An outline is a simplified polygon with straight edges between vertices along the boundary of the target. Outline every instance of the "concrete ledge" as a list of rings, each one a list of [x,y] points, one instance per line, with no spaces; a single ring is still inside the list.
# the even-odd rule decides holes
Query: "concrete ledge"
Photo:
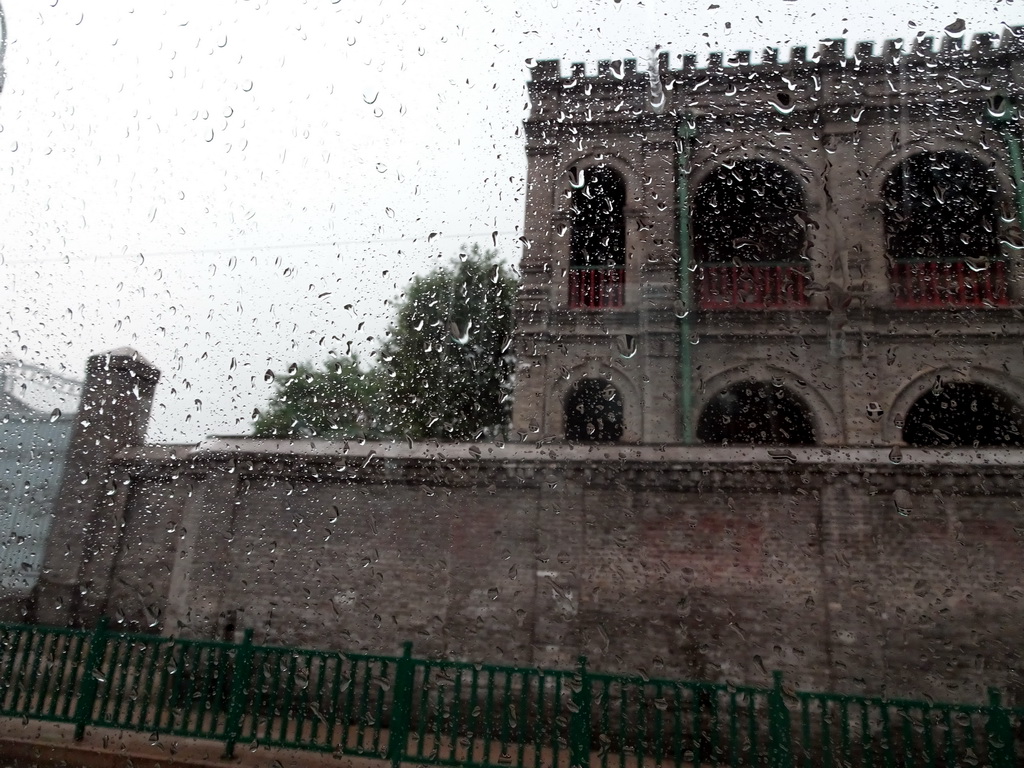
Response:
[[[171,768],[190,766],[268,768],[390,768],[387,761],[296,750],[271,749],[263,747],[253,749],[249,744],[237,744],[235,759],[224,759],[224,743],[210,740],[190,739],[161,735],[154,741],[148,733],[90,728],[81,742],[73,741],[73,725],[58,723],[45,723],[0,717],[0,758],[6,768]]]
[[[595,462],[622,461],[650,463],[668,467],[674,464],[709,465],[720,464],[779,463],[816,466],[829,465],[886,466],[896,464],[915,466],[952,466],[1024,467],[1024,449],[1004,448],[918,448],[902,447],[895,454],[891,446],[867,447],[808,447],[592,444],[582,445],[529,443],[445,443],[430,441],[415,443],[383,441],[361,443],[355,440],[296,439],[290,440],[241,437],[211,437],[192,447],[177,446],[172,456],[177,459],[235,455],[364,459],[368,463],[390,460],[471,461],[490,462]],[[121,457],[142,460],[161,454],[160,446],[145,446],[124,451]]]

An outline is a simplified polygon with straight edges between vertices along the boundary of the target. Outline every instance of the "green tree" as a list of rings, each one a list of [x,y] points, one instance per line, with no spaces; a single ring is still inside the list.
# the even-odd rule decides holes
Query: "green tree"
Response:
[[[376,370],[365,368],[355,354],[332,361],[326,370],[320,370],[307,363],[295,366],[286,378],[277,381],[275,393],[267,408],[258,416],[254,434],[259,437],[336,436],[349,437],[364,434],[369,437],[377,436],[376,418],[381,406],[381,393]]]
[[[304,364],[278,386],[275,396],[255,426],[257,436],[402,437],[417,439],[470,440],[500,434],[510,421],[514,359],[511,350],[517,280],[494,252],[474,246],[450,264],[413,279],[405,293],[396,301],[396,315],[377,354],[376,365],[366,368],[354,356],[332,362],[326,372]]]
[[[389,406],[390,431],[417,439],[428,437],[453,440],[468,440],[499,433],[510,420],[514,357],[511,352],[511,340],[514,327],[514,301],[519,283],[492,251],[484,251],[475,245],[454,263],[413,280],[401,303],[380,354],[380,369]]]

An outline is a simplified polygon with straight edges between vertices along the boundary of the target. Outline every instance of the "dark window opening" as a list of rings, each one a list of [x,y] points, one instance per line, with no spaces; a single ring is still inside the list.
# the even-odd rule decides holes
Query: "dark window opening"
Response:
[[[805,249],[804,201],[799,181],[785,168],[760,160],[744,160],[731,167],[721,166],[696,189],[692,211],[695,254],[699,264],[698,283],[698,304],[705,309],[744,308],[756,309],[801,306],[807,303],[806,291],[807,273],[802,259]]]
[[[938,380],[933,388],[918,399],[908,411],[903,430],[903,440],[910,445],[928,447],[970,446],[975,447],[1024,447],[1024,425],[1021,408],[1005,395],[990,387],[975,383],[948,383]]]
[[[572,192],[572,222],[570,244],[569,307],[605,308],[622,306],[624,302],[625,264],[625,216],[626,188],[623,178],[607,165],[582,170],[577,177],[581,185]]]
[[[915,307],[1007,304],[1008,300],[1008,277],[1005,262],[1000,259],[997,231],[997,185],[993,171],[972,158],[956,152],[923,152],[908,158],[889,175],[884,186],[887,249],[892,261],[892,278],[896,305]]]
[[[624,430],[622,398],[618,390],[611,384],[605,381],[594,379],[583,379],[574,386],[566,401],[566,439],[570,441],[587,442],[614,442],[620,440]]]
[[[812,418],[809,410],[803,401],[784,387],[768,383],[751,381],[732,386],[716,395],[705,408],[698,422],[697,436],[700,441],[714,444],[795,445],[813,445],[816,441]]]

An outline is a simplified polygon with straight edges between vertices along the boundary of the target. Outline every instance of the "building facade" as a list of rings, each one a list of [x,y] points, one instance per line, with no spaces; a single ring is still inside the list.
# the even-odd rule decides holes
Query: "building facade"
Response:
[[[8,608],[31,592],[38,578],[55,500],[62,480],[63,469],[81,390],[81,383],[39,367],[14,360],[1,360],[0,365],[0,605]]]
[[[1022,191],[1019,112],[1024,45],[1015,32],[976,36],[966,50],[958,38],[922,39],[909,51],[892,42],[879,46],[833,41],[809,58],[806,48],[793,48],[784,64],[772,48],[755,65],[747,51],[697,67],[693,57],[660,56],[653,72],[638,72],[634,61],[601,63],[595,75],[577,64],[564,74],[558,61],[539,62],[532,71],[530,118],[526,121],[528,179],[514,428],[532,438],[660,443],[739,443],[836,445],[1021,445],[1024,368],[1019,317]]]

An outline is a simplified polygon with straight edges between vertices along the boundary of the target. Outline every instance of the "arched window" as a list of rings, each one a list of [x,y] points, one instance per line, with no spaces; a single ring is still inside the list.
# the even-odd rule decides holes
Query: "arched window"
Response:
[[[954,152],[922,152],[908,158],[892,171],[884,185],[886,235],[888,252],[891,257],[895,302],[898,306],[927,307],[1004,304],[1008,301],[1006,264],[1000,258],[997,235],[996,180],[993,171],[967,155]]]
[[[606,165],[572,171],[576,182],[572,195],[572,210],[570,245],[569,307],[590,308],[618,307],[624,305],[625,271],[625,215],[626,189],[624,180],[616,171]]]
[[[903,440],[910,445],[933,447],[967,446],[992,447],[1024,447],[1024,414],[1019,406],[998,390],[978,383],[962,382],[943,382],[937,380],[936,385],[916,401],[908,412],[903,429]]]
[[[622,398],[618,390],[609,382],[597,379],[583,379],[574,386],[567,397],[565,415],[566,439],[570,441],[589,442],[614,442],[620,440],[624,430]]]
[[[761,160],[744,160],[715,170],[696,190],[692,208],[695,254],[700,264],[698,298],[701,308],[776,308],[806,305],[806,273],[802,260],[805,248],[804,203],[800,182],[786,168]]]
[[[785,387],[763,382],[750,381],[734,385],[717,394],[706,406],[699,419],[697,433],[698,439],[706,443],[721,444],[790,445],[811,445],[815,443],[815,434],[812,417],[805,403]]]

